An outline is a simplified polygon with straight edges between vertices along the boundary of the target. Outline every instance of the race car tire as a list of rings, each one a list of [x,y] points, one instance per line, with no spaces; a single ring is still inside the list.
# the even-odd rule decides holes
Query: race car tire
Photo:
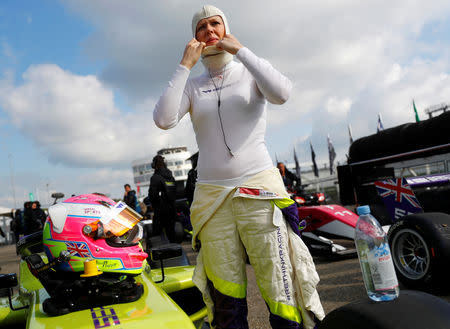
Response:
[[[388,233],[388,238],[394,264],[399,281],[409,288],[429,291],[440,290],[448,288],[448,281],[445,277],[448,272],[450,260],[450,215],[442,213],[420,213],[405,216],[399,221],[391,226]]]
[[[422,329],[426,328],[441,329],[448,328],[450,321],[450,303],[447,302],[440,298],[424,292],[409,290],[402,290],[398,298],[394,300],[386,302],[375,302],[367,298],[358,300],[343,306],[330,312],[319,325],[318,329],[397,329],[401,328],[416,329]]]

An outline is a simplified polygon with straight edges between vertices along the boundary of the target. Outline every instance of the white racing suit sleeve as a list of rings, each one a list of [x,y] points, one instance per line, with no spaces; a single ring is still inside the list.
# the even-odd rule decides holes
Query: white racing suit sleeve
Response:
[[[285,76],[277,70],[267,61],[258,57],[252,52],[248,48],[244,47],[237,52],[236,57],[240,60],[253,76],[260,91],[269,102],[273,104],[283,104],[288,100],[292,87],[291,81]]]
[[[162,96],[160,98],[154,109],[153,116],[154,121],[157,126],[162,129],[169,129],[174,127],[189,110],[190,106],[190,102],[185,89],[190,72],[184,65],[179,65]]]

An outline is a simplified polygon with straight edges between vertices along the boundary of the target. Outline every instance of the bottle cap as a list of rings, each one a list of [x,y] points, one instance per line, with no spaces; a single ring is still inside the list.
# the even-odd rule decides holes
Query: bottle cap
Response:
[[[370,214],[370,207],[367,205],[363,205],[365,206],[361,206],[357,207],[356,211],[358,215],[363,215]]]

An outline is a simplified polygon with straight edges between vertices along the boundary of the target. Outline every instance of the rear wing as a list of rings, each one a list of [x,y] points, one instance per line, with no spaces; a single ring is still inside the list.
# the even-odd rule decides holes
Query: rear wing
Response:
[[[415,177],[411,177],[406,179],[409,185],[413,187],[425,187],[438,186],[450,184],[450,173],[447,173],[443,174],[439,174],[424,176]]]
[[[340,200],[343,205],[361,204],[373,199],[373,197],[376,192],[367,187],[375,182],[391,178],[395,178],[394,168],[391,164],[403,162],[418,159],[429,159],[430,162],[435,160],[436,156],[450,164],[450,143],[439,145],[407,152],[356,162],[349,162],[348,164],[337,166]],[[432,186],[450,184],[449,173],[407,178],[408,182],[412,187],[427,186]]]

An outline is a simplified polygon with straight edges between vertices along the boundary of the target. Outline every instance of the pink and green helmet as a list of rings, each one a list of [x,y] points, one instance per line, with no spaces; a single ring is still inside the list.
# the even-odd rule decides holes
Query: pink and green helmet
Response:
[[[56,270],[74,272],[84,272],[84,261],[95,259],[99,271],[107,273],[115,273],[123,275],[137,275],[141,273],[146,263],[147,254],[143,250],[139,241],[142,237],[142,228],[137,224],[142,217],[122,202],[117,203],[103,195],[94,193],[84,195],[74,196],[49,208],[49,213],[43,229],[43,243],[45,251],[49,260],[58,257],[63,250],[68,251],[71,255],[70,261],[59,264]],[[97,229],[97,225],[101,226],[97,232],[90,232]],[[112,231],[103,232],[104,227]]]

